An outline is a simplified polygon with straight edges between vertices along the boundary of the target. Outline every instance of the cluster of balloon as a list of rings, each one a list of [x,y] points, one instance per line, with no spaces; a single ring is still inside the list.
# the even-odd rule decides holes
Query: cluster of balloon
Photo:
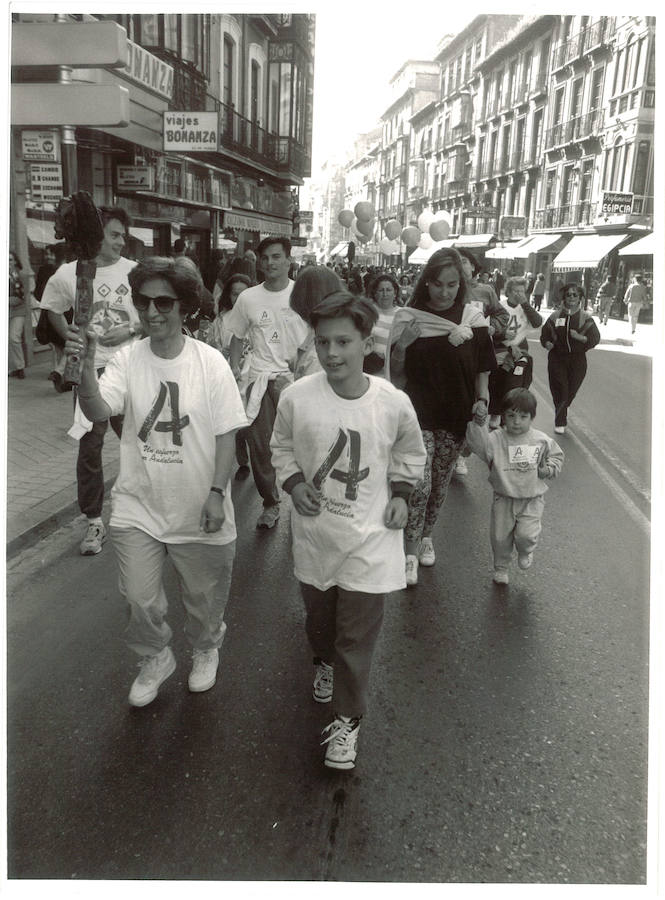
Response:
[[[350,228],[355,239],[364,244],[370,241],[374,233],[376,225],[375,211],[371,203],[367,201],[360,201],[355,205],[354,210],[346,209],[342,210],[338,215],[338,221],[341,226],[345,228]]]
[[[419,216],[417,220],[417,226],[412,225],[402,228],[397,220],[393,219],[387,221],[384,226],[384,237],[379,245],[383,253],[394,252],[399,252],[399,250],[388,250],[388,245],[396,243],[398,238],[410,249],[418,247],[422,249],[430,249],[434,243],[446,239],[450,232],[451,220],[449,214],[445,211],[434,212],[425,209]]]

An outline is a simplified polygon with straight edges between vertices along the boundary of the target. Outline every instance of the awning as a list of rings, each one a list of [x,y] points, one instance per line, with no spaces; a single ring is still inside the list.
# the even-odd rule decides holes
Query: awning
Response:
[[[129,229],[129,234],[143,243],[145,246],[152,247],[154,238],[152,229],[131,226]]]
[[[452,247],[454,243],[454,239],[445,239],[434,243],[429,248],[425,249],[417,247],[408,258],[407,262],[410,264],[425,264],[436,251],[448,247]]]
[[[337,244],[329,254],[330,257],[337,256],[344,258],[347,256],[348,247],[349,241],[342,241]]]
[[[651,233],[622,248],[618,251],[618,255],[624,256],[631,255],[653,255],[656,248],[656,241],[653,233]]]
[[[453,246],[458,246],[471,249],[474,248],[478,249],[489,246],[489,244],[496,241],[496,235],[492,233],[484,233],[486,234],[461,235],[454,240]]]
[[[513,258],[518,259],[526,259],[530,255],[540,252],[552,247],[559,240],[563,237],[561,234],[554,233],[552,234],[539,234],[533,235],[523,240],[517,248]]]
[[[567,245],[555,258],[552,264],[552,271],[575,270],[597,267],[600,261],[619,244],[627,238],[627,234],[604,235],[595,234],[583,235],[575,235]]]
[[[267,235],[280,235],[290,238],[293,231],[292,222],[274,220],[266,217],[250,213],[244,213],[240,214],[232,212],[224,212],[224,227],[230,227],[242,231],[248,231],[257,232]]]
[[[517,247],[517,243],[513,243],[501,247],[497,247],[487,250],[485,256],[490,259],[515,259],[514,253]]]
[[[225,238],[220,234],[218,237],[217,245],[217,249],[226,250],[234,250],[237,246],[237,242]]]
[[[30,218],[26,218],[26,229],[27,237],[34,246],[41,247],[51,245],[57,243],[54,230],[54,222],[49,220],[41,220]]]

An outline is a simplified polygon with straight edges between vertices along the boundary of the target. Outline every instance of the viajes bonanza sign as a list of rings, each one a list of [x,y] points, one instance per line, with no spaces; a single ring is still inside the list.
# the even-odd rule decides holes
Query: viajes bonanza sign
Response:
[[[163,113],[163,147],[164,151],[174,150],[179,151],[216,151],[218,147],[218,116],[216,112],[203,112],[169,111]]]

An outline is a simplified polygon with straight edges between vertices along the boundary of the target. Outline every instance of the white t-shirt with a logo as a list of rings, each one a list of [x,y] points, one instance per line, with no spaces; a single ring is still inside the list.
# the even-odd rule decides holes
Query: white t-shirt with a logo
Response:
[[[138,314],[131,300],[131,293],[128,280],[128,274],[136,265],[135,261],[121,257],[117,262],[109,266],[98,266],[93,283],[93,300],[90,323],[99,336],[110,335],[113,329],[128,325],[138,327],[140,323]],[[63,314],[74,306],[76,295],[76,260],[60,266],[45,286],[41,302],[41,308]],[[133,337],[123,343],[105,347],[98,339],[95,356],[95,367],[100,368],[105,366],[110,358],[125,344],[135,342]]]
[[[111,409],[111,415],[125,414],[120,449],[120,471],[112,491],[111,526],[137,528],[166,543],[191,543],[225,544],[235,539],[236,534],[230,484],[217,486],[227,489],[224,501],[225,520],[220,532],[208,533],[199,530],[200,514],[214,481],[216,437],[248,424],[238,389],[228,363],[217,350],[195,339],[185,337],[185,346],[175,359],[161,359],[151,351],[149,338],[121,348],[109,362],[99,382],[101,395]]]
[[[290,308],[289,301],[294,282],[289,279],[287,287],[280,291],[268,291],[262,284],[247,289],[240,294],[232,310],[225,315],[224,324],[238,339],[248,338],[251,344],[250,359],[250,379],[260,374],[285,373],[289,372],[289,363],[295,360],[298,347],[304,342],[308,334],[308,326],[300,316]]]

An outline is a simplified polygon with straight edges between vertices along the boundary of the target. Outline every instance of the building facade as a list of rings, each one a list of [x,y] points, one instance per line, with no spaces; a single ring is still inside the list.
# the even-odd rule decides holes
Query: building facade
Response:
[[[212,251],[224,246],[253,247],[267,234],[297,235],[298,188],[311,171],[315,16],[286,14],[251,15],[195,14],[14,15],[13,46],[24,45],[23,65],[12,65],[13,104],[13,194],[12,241],[36,267],[42,247],[53,240],[53,219],[58,196],[86,189],[98,205],[120,203],[133,219],[129,253],[137,258],[147,253],[169,253],[177,236],[187,238],[204,274],[214,262]],[[67,101],[74,90],[94,88],[119,92],[128,106],[126,116],[100,120],[92,103],[83,106],[74,122]],[[103,23],[114,24],[126,41],[123,64],[94,64],[97,46],[86,37]],[[42,58],[38,28],[56,26],[60,40],[51,38],[49,43],[88,45],[90,58],[69,60],[65,54],[56,66],[33,65]],[[59,170],[59,190],[40,191],[40,175],[46,163]],[[47,83],[71,90],[48,109],[39,99]],[[56,147],[46,160],[30,152],[40,134]]]

